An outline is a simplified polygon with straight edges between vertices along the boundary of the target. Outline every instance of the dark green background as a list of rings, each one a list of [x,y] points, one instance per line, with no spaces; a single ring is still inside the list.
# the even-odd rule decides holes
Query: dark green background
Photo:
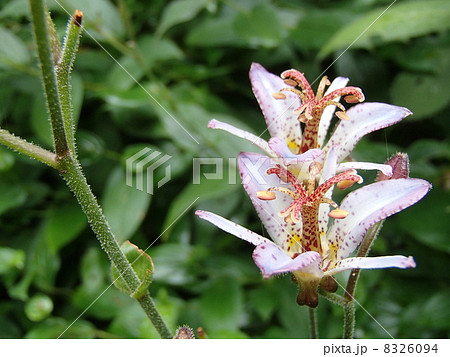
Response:
[[[223,181],[203,180],[202,185],[192,185],[192,159],[196,157],[235,158],[239,151],[256,150],[249,143],[205,126],[212,117],[258,134],[264,130],[264,121],[249,84],[248,71],[252,62],[258,62],[275,74],[292,67],[303,71],[312,83],[326,68],[328,77],[348,76],[351,84],[362,88],[368,101],[379,101],[409,107],[415,114],[395,126],[367,135],[357,146],[353,157],[358,160],[382,162],[399,150],[410,154],[412,176],[432,181],[434,189],[416,205],[387,220],[370,255],[414,255],[417,269],[362,272],[356,295],[358,301],[356,338],[388,338],[387,332],[397,338],[448,338],[450,323],[449,255],[450,251],[449,158],[450,3],[444,0],[398,1],[344,53],[345,49],[392,3],[384,0],[312,1],[205,0],[151,1],[123,0],[59,0],[60,4],[72,14],[76,7],[84,12],[86,27],[72,77],[74,112],[79,121],[77,134],[79,154],[88,179],[120,241],[129,240],[143,249],[147,248],[155,263],[155,278],[150,290],[171,328],[186,323],[195,328],[202,326],[211,338],[308,338],[307,309],[295,304],[297,289],[288,276],[264,280],[251,258],[252,246],[195,217],[194,208],[209,209],[264,235],[250,201],[239,184],[229,186],[227,176]],[[0,146],[0,338],[54,338],[60,334],[110,285],[109,263],[70,192],[55,171]],[[50,150],[51,138],[30,27],[26,0],[1,1],[0,22],[0,126]],[[144,338],[158,336],[136,303],[112,286],[86,312],[62,337],[82,338],[103,337]],[[172,179],[152,196],[124,185],[125,160],[146,146],[171,156]],[[334,338],[342,336],[342,310],[321,299],[318,310],[321,337]],[[62,37],[68,15],[54,0],[47,1],[59,33]],[[157,104],[156,100],[194,137],[197,143]],[[115,63],[119,63],[139,82],[140,86]],[[157,179],[164,176],[163,170],[158,170]],[[344,284],[345,273],[337,278]],[[178,217],[198,197],[194,205]]]

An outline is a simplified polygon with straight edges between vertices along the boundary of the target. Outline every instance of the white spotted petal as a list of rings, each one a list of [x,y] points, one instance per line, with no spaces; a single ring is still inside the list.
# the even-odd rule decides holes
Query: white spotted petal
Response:
[[[330,124],[334,113],[336,108],[334,105],[330,105],[325,108],[321,117],[318,132],[318,143],[321,148],[327,135]],[[343,88],[348,84],[349,78],[343,77],[336,77],[326,91],[324,95],[328,94],[335,90]],[[340,97],[336,97],[334,100],[337,102],[339,101]]]
[[[235,127],[229,124],[219,121],[213,118],[208,124],[208,128],[214,129],[218,129],[223,130],[243,139],[247,140],[260,148],[270,156],[276,156],[275,151],[271,150],[266,140],[263,139],[251,133]]]
[[[255,233],[235,223],[213,213],[206,211],[201,210],[197,210],[195,213],[197,216],[211,223],[225,231],[231,234],[256,246],[263,243],[269,243],[273,244],[270,240]]]
[[[256,247],[253,253],[253,258],[255,263],[260,269],[264,278],[268,278],[274,275],[279,274],[286,273],[294,271],[298,271],[319,277],[324,276],[320,266],[322,259],[319,253],[311,251],[299,255],[293,259],[286,254],[279,246],[271,242],[261,244]]]
[[[274,99],[273,94],[278,92],[282,89],[288,87],[280,77],[269,72],[262,66],[257,63],[252,63],[249,75],[253,91],[263,113],[271,137],[278,137],[282,139],[286,142],[290,142],[301,143],[301,139],[302,135],[299,121],[297,115],[292,112],[301,105],[301,100],[296,94],[288,91],[282,91],[286,98],[284,99]]]
[[[275,199],[268,201],[257,199],[257,192],[267,190],[272,187],[283,187],[290,188],[287,184],[283,182],[275,175],[267,175],[266,171],[276,165],[275,161],[263,155],[252,153],[240,153],[238,160],[239,171],[244,188],[249,196],[256,210],[258,215],[269,234],[276,244],[282,247],[292,234],[301,234],[302,227],[300,223],[296,225],[287,224],[278,214],[286,208],[291,201],[291,198],[282,194],[276,195]]]
[[[345,270],[356,269],[374,269],[395,268],[399,268],[403,269],[410,268],[414,268],[416,264],[413,258],[398,255],[394,256],[368,257],[357,257],[344,259],[338,262],[334,268],[328,271],[331,275]]]
[[[361,103],[350,108],[347,113],[349,120],[341,120],[338,125],[335,131],[326,145],[322,150],[327,151],[333,146],[339,145],[338,162],[343,161],[351,152],[359,140],[365,135],[371,132],[393,125],[412,113],[407,108],[381,103]]]
[[[327,235],[329,244],[337,248],[336,259],[339,260],[346,258],[353,252],[360,243],[368,229],[375,223],[392,215],[412,205],[421,199],[431,189],[431,184],[424,180],[408,178],[410,179],[399,179],[383,181],[374,183],[354,191],[347,195],[341,203],[340,208],[351,213],[344,219],[334,221]]]

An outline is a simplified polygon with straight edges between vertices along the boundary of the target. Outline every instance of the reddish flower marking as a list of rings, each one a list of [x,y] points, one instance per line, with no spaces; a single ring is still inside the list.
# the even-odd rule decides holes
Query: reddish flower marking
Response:
[[[259,191],[256,196],[264,200],[275,199],[274,191],[281,192],[288,195],[293,198],[289,206],[279,213],[280,216],[285,218],[286,223],[296,224],[302,221],[303,227],[301,242],[301,252],[310,251],[315,251],[322,254],[322,250],[318,217],[319,213],[319,204],[324,203],[328,204],[337,209],[330,212],[330,216],[336,219],[342,219],[346,217],[348,212],[341,210],[335,202],[325,196],[326,192],[335,184],[342,182],[362,182],[362,178],[356,174],[356,170],[349,170],[341,173],[327,180],[315,189],[315,175],[312,175],[305,188],[292,173],[279,165],[276,166],[267,170],[267,174],[275,174],[283,181],[289,183],[293,188],[293,190],[285,187],[272,187],[265,191]]]
[[[364,96],[360,88],[354,87],[346,87],[335,90],[324,96],[325,88],[331,84],[325,75],[319,83],[318,89],[315,95],[309,83],[303,74],[296,70],[292,69],[283,72],[281,76],[285,81],[285,83],[292,87],[281,89],[281,91],[290,91],[295,93],[302,99],[302,105],[293,112],[299,115],[298,119],[302,122],[306,123],[305,129],[303,133],[302,142],[300,153],[306,152],[307,150],[319,147],[318,142],[318,130],[321,117],[325,108],[329,105],[336,105],[340,110],[336,114],[340,119],[344,120],[348,119],[344,106],[335,99],[344,95],[344,100],[348,103],[355,103],[364,101]],[[274,98],[282,100],[286,98],[282,93],[274,93]],[[300,89],[295,88],[299,85]]]

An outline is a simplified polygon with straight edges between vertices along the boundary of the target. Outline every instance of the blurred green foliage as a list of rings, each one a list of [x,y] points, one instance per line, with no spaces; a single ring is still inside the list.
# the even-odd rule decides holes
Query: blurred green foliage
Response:
[[[252,62],[259,62],[275,74],[292,67],[304,71],[312,83],[325,69],[328,77],[349,76],[351,84],[363,88],[367,101],[380,101],[408,107],[417,114],[395,126],[369,135],[359,143],[353,155],[360,160],[382,162],[398,150],[410,153],[411,175],[432,181],[434,188],[422,202],[387,220],[370,255],[396,254],[413,255],[418,265],[412,270],[363,271],[357,290],[358,309],[356,337],[388,338],[381,326],[397,338],[450,338],[450,287],[448,277],[450,246],[450,156],[449,131],[450,4],[446,0],[398,0],[371,26],[372,22],[391,4],[390,0],[301,1],[281,0],[177,0],[173,1],[103,0],[47,0],[60,37],[69,16],[77,8],[83,11],[85,28],[72,79],[74,110],[78,123],[77,142],[87,178],[102,204],[118,239],[146,248],[155,265],[154,280],[150,288],[158,307],[173,330],[178,325],[202,326],[210,338],[308,338],[307,308],[295,304],[296,288],[288,276],[263,281],[251,258],[251,246],[194,217],[194,207],[211,210],[260,233],[265,233],[239,183],[228,185],[228,176],[220,181],[202,179],[202,185],[192,185],[192,159],[198,157],[224,157],[232,179],[235,174],[235,158],[239,151],[255,151],[249,143],[206,127],[210,119],[217,118],[258,134],[264,131],[264,120],[250,88],[247,73]],[[36,162],[0,147],[0,338],[53,338],[59,336],[77,317],[81,317],[62,336],[68,338],[153,338],[158,336],[138,305],[130,297],[111,286],[110,265],[88,226],[87,221],[57,173]],[[0,126],[46,148],[51,148],[51,136],[44,103],[25,0],[4,1],[0,13]],[[171,156],[172,179],[151,196],[125,185],[125,160],[146,146]],[[342,310],[322,299],[318,311],[321,338],[341,337]],[[165,176],[162,168],[155,171],[156,179]],[[345,283],[345,274],[339,275],[339,282]]]

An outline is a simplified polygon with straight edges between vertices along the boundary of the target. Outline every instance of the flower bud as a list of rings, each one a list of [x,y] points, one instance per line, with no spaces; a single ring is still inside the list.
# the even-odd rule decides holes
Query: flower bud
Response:
[[[382,173],[379,174],[377,181],[381,181],[393,179],[408,178],[409,176],[409,159],[407,154],[403,153],[396,153],[385,163],[392,167],[392,172],[394,173],[390,177]]]

